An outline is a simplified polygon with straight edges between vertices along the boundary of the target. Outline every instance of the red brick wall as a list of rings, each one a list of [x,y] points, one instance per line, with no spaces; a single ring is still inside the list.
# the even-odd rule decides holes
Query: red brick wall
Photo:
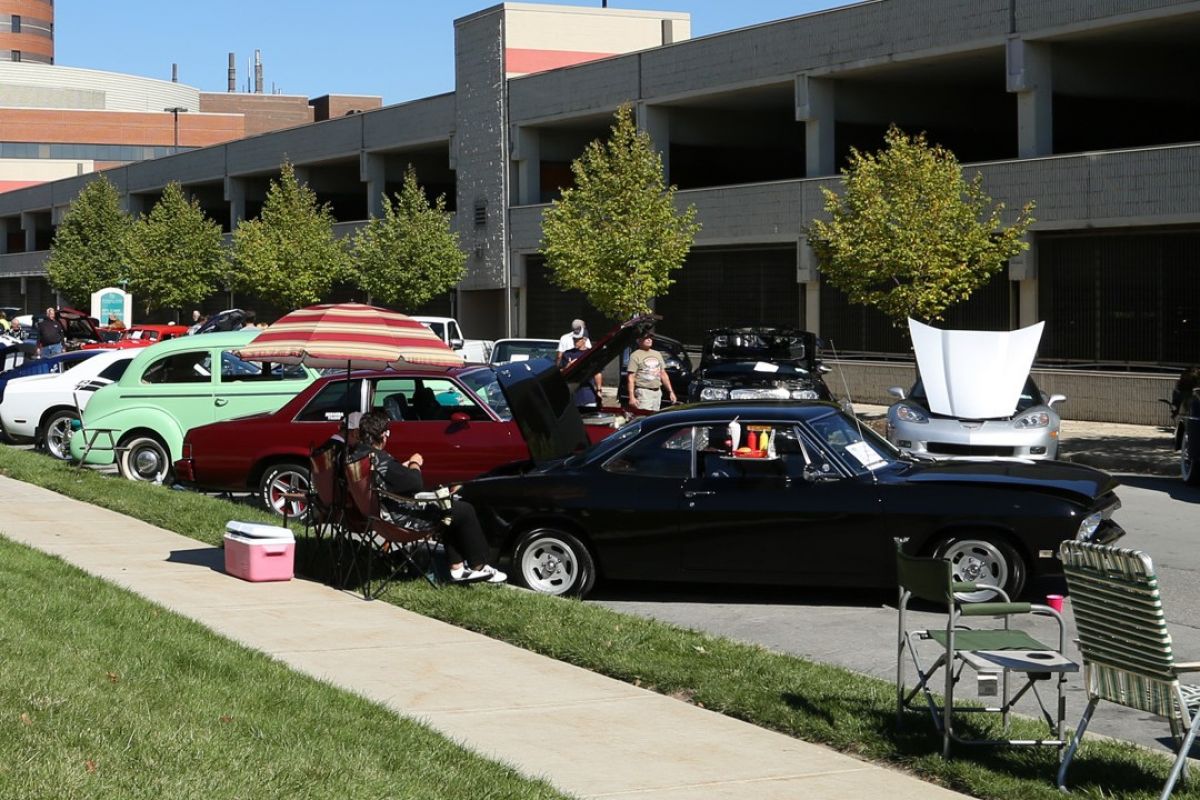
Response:
[[[44,109],[0,108],[0,140],[11,142],[28,142],[174,146],[174,119],[171,113]],[[179,113],[179,146],[200,147],[241,138],[245,135],[245,121],[240,115]]]
[[[243,114],[245,119],[244,135],[253,135],[314,122],[313,110],[309,105],[307,98],[302,96],[241,93],[200,93],[200,111],[207,113]]]

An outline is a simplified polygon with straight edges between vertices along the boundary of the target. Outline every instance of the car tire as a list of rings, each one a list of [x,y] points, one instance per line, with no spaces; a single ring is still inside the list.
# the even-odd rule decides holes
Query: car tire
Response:
[[[294,462],[285,462],[273,465],[264,472],[259,487],[259,496],[268,511],[284,516],[285,503],[289,505],[287,517],[293,519],[302,518],[306,511],[305,500],[288,500],[281,495],[286,492],[308,492],[311,486],[310,467]]]
[[[37,445],[44,448],[49,455],[59,460],[71,460],[70,443],[74,432],[72,428],[73,423],[79,419],[78,413],[73,410],[61,410],[50,415],[40,429]]]
[[[121,476],[131,481],[161,484],[169,484],[172,466],[169,452],[165,444],[156,436],[149,434],[139,434],[123,440],[117,464]]]
[[[1180,472],[1182,480],[1189,485],[1200,485],[1200,470],[1197,470],[1194,455],[1190,452],[1192,445],[1189,434],[1185,427],[1182,434],[1180,442]]]
[[[1024,590],[1028,574],[1028,569],[1024,559],[1009,543],[997,537],[984,534],[963,533],[947,537],[939,541],[932,549],[934,556],[952,561],[954,581],[974,581],[1001,586],[1011,600],[1016,600]],[[994,592],[986,591],[956,593],[956,597],[962,602],[979,602],[997,599]]]
[[[525,533],[520,538],[514,550],[513,566],[519,583],[535,592],[552,595],[581,597],[589,593],[594,586],[596,578],[595,563],[588,548],[573,534],[550,528],[540,528]]]

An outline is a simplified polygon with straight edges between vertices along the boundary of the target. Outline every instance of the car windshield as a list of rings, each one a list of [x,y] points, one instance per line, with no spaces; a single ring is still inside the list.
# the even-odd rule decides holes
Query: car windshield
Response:
[[[1044,401],[1040,391],[1030,375],[1026,381],[1019,396],[1015,413],[1021,413],[1035,406],[1042,405]],[[918,379],[910,393],[910,398],[928,409],[928,401],[922,380]]]
[[[557,352],[557,342],[517,341],[501,341],[495,345],[491,359],[493,363],[502,364],[511,362],[531,360],[539,358],[554,358]]]
[[[826,415],[810,420],[808,424],[822,442],[845,463],[850,470],[857,474],[865,474],[901,461],[899,451],[868,427],[853,421],[840,412],[832,411]]]
[[[716,357],[724,359],[771,360],[804,360],[807,355],[804,337],[760,331],[728,331],[714,335],[711,344],[711,352]]]
[[[477,398],[490,407],[502,421],[511,421],[512,413],[507,400],[497,380],[494,372],[490,369],[478,369],[463,373],[459,376],[463,383],[475,394]]]
[[[434,331],[437,336],[445,341],[445,328],[442,322],[424,321],[422,324]]]

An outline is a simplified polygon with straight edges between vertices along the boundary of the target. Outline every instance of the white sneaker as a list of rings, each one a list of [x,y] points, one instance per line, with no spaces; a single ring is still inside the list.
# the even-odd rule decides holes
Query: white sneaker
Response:
[[[476,569],[464,564],[461,569],[451,569],[450,574],[451,581],[463,583],[478,582],[504,583],[507,579],[507,575],[488,565]]]

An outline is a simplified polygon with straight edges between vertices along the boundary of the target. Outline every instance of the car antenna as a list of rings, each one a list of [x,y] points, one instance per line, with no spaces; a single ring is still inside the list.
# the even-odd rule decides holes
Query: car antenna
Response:
[[[865,438],[863,434],[861,419],[855,411],[844,369],[839,369],[839,375],[843,383],[848,410],[855,422],[860,440],[865,443]],[[828,340],[830,349],[833,354],[835,359],[840,365],[841,361],[837,352],[835,343],[831,339]],[[873,483],[878,484],[878,479],[874,471],[868,467],[867,470],[871,475]]]

